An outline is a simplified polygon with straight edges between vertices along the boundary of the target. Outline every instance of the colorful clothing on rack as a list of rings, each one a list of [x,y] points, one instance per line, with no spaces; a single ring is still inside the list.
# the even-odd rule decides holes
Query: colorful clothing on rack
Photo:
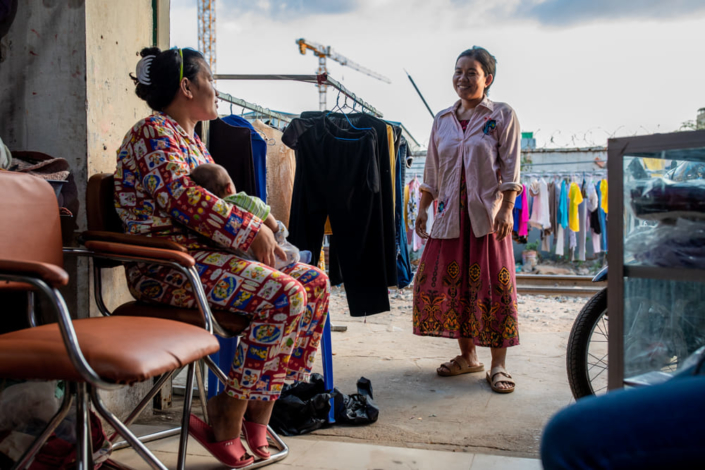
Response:
[[[608,214],[608,182],[606,179],[602,179],[600,183],[600,191],[602,195],[601,206],[601,207],[605,214]]]
[[[516,346],[519,342],[513,249],[510,237],[498,242],[493,233],[477,238],[471,227],[471,221],[468,214],[467,188],[463,171],[460,186],[460,237],[453,239],[442,239],[430,238],[421,259],[414,286],[413,313],[414,335],[453,338],[471,338],[476,345],[497,348]]]
[[[522,194],[518,196],[522,199],[521,205],[522,205],[520,214],[519,227],[518,234],[520,237],[528,235],[529,222],[530,216],[530,210],[528,198],[528,192],[526,186],[522,184]]]
[[[222,118],[222,121],[232,126],[244,128],[250,130],[253,163],[254,167],[254,173],[256,188],[256,192],[252,193],[257,195],[264,202],[268,202],[267,189],[267,143],[263,137],[248,120],[240,116],[232,114],[232,115]]]
[[[568,217],[569,221],[568,225],[570,229],[574,232],[580,232],[580,224],[578,214],[578,207],[583,200],[580,188],[577,183],[570,183],[569,196],[569,212]]]
[[[227,391],[231,396],[272,401],[278,397],[285,378],[304,380],[310,372],[325,321],[329,296],[329,281],[324,273],[307,265],[295,264],[279,272],[259,263],[240,259],[235,255],[223,252],[223,247],[247,251],[262,222],[251,214],[221,200],[194,183],[188,175],[193,168],[213,160],[198,137],[188,135],[180,125],[166,114],[158,113],[137,123],[126,136],[119,151],[115,179],[115,205],[127,233],[165,238],[184,245],[196,261],[196,267],[211,307],[249,316],[253,320],[242,334],[238,354],[234,359]],[[125,267],[129,290],[139,300],[189,308],[195,307],[195,298],[191,286],[180,271],[167,267],[128,262]]]
[[[294,151],[281,142],[282,132],[267,125],[257,119],[253,124],[254,128],[266,137],[267,141],[266,166],[267,170],[266,175],[267,203],[271,208],[271,214],[288,228],[293,190],[296,162]]]

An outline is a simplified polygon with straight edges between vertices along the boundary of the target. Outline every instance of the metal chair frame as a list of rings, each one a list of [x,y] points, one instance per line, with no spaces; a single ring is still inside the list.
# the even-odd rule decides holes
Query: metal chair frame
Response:
[[[203,327],[209,332],[225,338],[238,338],[240,334],[233,334],[221,326],[212,314],[206,298],[206,294],[195,266],[188,268],[176,262],[146,257],[106,254],[82,248],[65,248],[64,253],[111,261],[128,262],[138,262],[161,265],[177,269],[184,275],[193,288],[198,309],[203,317]],[[196,376],[199,389],[199,396],[206,420],[208,422],[205,401],[206,395],[201,373],[196,373],[196,367],[189,366],[184,404],[184,416],[181,426],[139,437],[140,444],[180,434],[179,459],[179,470],[184,468],[181,464],[182,451],[185,460],[186,449],[188,438],[188,413],[191,408],[193,393],[193,381]],[[254,470],[281,461],[289,455],[289,448],[269,425],[267,431],[269,441],[278,451],[265,460],[256,460],[250,465],[243,468]],[[173,375],[173,371],[162,376],[124,422],[129,427],[164,385]],[[102,292],[102,267],[93,263],[94,294],[99,311],[103,316],[112,316],[104,302]],[[229,378],[215,363],[210,357],[206,356],[202,360],[224,386]],[[113,444],[113,449],[117,450],[136,445],[126,437],[124,441]]]

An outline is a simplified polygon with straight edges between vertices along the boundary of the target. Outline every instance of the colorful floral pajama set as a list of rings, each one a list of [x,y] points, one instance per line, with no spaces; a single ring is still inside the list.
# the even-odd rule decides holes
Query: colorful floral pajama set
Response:
[[[158,113],[137,123],[126,136],[119,151],[115,181],[115,205],[127,233],[167,238],[185,246],[193,257],[211,307],[249,316],[253,319],[241,338],[229,375],[226,393],[239,398],[269,400],[278,398],[285,379],[306,380],[313,364],[327,313],[330,287],[327,276],[316,268],[300,263],[287,267],[281,272],[260,263],[242,260],[224,249],[248,250],[263,221],[250,213],[224,202],[194,183],[188,175],[197,165],[214,162],[197,135],[189,136],[178,123],[164,113]],[[196,306],[195,297],[190,285],[179,271],[168,267],[133,263],[125,266],[130,292],[140,300],[191,308]]]
[[[473,339],[474,345],[497,348],[519,345],[514,259],[511,235],[499,242],[492,231],[495,218],[503,199],[502,191],[522,191],[519,181],[519,128],[514,111],[507,104],[493,102],[485,97],[468,121],[458,121],[455,112],[460,102],[438,114],[434,122],[430,140],[422,190],[430,193],[439,202],[434,224],[422,256],[414,284],[413,325],[415,335]]]

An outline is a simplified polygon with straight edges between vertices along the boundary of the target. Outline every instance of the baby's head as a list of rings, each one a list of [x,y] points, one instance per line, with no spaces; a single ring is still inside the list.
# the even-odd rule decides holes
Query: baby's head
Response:
[[[206,163],[200,165],[191,171],[190,176],[193,181],[218,197],[223,198],[236,193],[236,189],[232,180],[229,176],[225,168],[217,164]]]

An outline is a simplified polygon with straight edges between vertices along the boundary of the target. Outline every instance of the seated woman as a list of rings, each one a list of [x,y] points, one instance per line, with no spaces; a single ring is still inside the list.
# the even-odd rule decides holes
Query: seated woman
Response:
[[[200,53],[189,49],[172,49],[144,48],[137,66],[136,93],[156,112],[139,122],[128,132],[118,153],[115,181],[115,205],[127,233],[166,238],[184,245],[193,257],[211,307],[249,315],[253,319],[240,340],[225,390],[207,403],[212,428],[192,415],[190,433],[223,463],[236,468],[252,463],[239,438],[243,427],[250,448],[259,458],[268,458],[266,426],[285,379],[308,380],[327,314],[330,287],[327,276],[316,268],[298,263],[279,271],[273,269],[277,244],[271,230],[252,214],[222,201],[193,182],[188,174],[199,165],[214,162],[194,130],[197,122],[217,118],[217,95],[209,67]],[[193,290],[181,273],[171,268],[134,263],[125,267],[130,290],[137,299],[183,307],[196,306]],[[251,250],[260,262],[244,261],[225,249]]]

